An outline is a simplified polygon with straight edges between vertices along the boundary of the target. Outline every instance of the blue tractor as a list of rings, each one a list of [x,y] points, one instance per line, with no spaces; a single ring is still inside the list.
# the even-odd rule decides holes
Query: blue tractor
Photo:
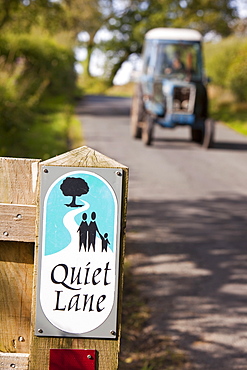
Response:
[[[203,147],[208,148],[213,145],[214,129],[214,121],[208,117],[208,100],[206,86],[207,81],[203,73],[202,48],[202,36],[198,31],[189,29],[163,28],[155,28],[146,33],[145,38],[142,56],[142,69],[138,76],[132,101],[131,118],[131,133],[134,138],[142,138],[145,145],[151,145],[153,138],[153,134],[155,123],[165,128],[174,128],[177,126],[189,126],[191,130],[191,139],[196,142],[200,143]]]

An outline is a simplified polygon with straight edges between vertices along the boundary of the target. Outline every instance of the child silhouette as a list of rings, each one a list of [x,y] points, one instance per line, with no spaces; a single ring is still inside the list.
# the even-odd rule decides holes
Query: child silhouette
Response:
[[[103,237],[101,234],[102,244],[102,252],[105,251],[107,252],[107,247],[108,243],[110,246],[110,243],[108,239],[108,233],[105,233]]]

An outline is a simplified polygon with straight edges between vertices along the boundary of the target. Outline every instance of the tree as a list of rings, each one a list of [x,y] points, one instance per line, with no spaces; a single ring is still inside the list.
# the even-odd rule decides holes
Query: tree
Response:
[[[63,182],[60,187],[61,190],[64,196],[72,196],[72,200],[70,204],[66,204],[66,206],[71,207],[80,207],[83,205],[77,205],[76,202],[76,197],[88,193],[89,189],[87,182],[81,178],[67,177]]]
[[[48,0],[4,0],[0,0],[0,29],[4,28],[12,32],[20,33],[29,32],[32,26],[36,26],[41,24],[46,30],[49,29],[49,30],[54,29],[54,24],[57,24],[58,16],[61,20],[61,10],[62,12],[61,4]]]
[[[229,36],[233,32],[232,28],[232,24],[234,20],[238,17],[237,9],[233,2],[226,0],[214,1],[216,0],[204,0],[203,2],[196,0],[184,0],[179,3],[176,9],[175,14],[175,18],[173,23],[175,27],[184,27],[184,26],[196,29],[204,35],[210,32],[220,35],[224,37]]]
[[[112,84],[116,74],[123,64],[131,55],[135,53],[139,54],[141,50],[145,33],[149,30],[156,27],[167,27],[190,28],[196,29],[204,35],[210,32],[223,36],[228,36],[232,31],[231,22],[238,17],[236,8],[231,0],[222,0],[218,1],[212,0],[206,0],[202,2],[198,0],[159,0],[129,0],[126,7],[119,8],[115,7],[109,16],[105,26],[112,34],[112,39],[102,43],[98,46],[104,51],[107,58],[105,73],[110,85]]]
[[[39,27],[49,33],[56,34],[58,39],[63,42],[67,39],[71,48],[79,44],[78,37],[79,32],[86,32],[89,38],[80,45],[87,48],[87,59],[85,63],[85,73],[90,75],[90,63],[94,50],[101,48],[106,57],[105,76],[111,86],[115,76],[122,65],[131,55],[140,53],[145,33],[155,27],[186,27],[199,30],[204,35],[211,31],[224,37],[232,32],[232,23],[238,16],[235,4],[232,0],[140,0],[62,0],[0,0],[0,29],[15,32],[29,32],[32,27]],[[97,33],[103,29],[107,29],[112,35],[111,40],[97,43]],[[66,31],[66,37],[63,36]]]
[[[95,43],[95,37],[98,32],[104,25],[108,21],[109,15],[112,10],[112,0],[83,0],[85,1],[77,0],[63,0],[62,5],[66,16],[65,19],[67,29],[73,30],[75,39],[79,37],[77,36],[82,32],[86,32],[87,36],[87,40],[79,43],[79,45],[85,47],[87,51],[87,56],[84,64],[85,69],[84,73],[91,77],[90,66],[91,59],[94,49],[98,47]]]

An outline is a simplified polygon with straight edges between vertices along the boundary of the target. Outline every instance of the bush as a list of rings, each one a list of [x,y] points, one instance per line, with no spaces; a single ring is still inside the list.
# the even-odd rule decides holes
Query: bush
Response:
[[[229,68],[226,81],[227,81],[227,85],[234,94],[239,101],[246,101],[247,99],[247,50],[241,50],[241,51],[235,58]]]
[[[234,37],[230,37],[216,43],[206,43],[204,49],[206,69],[207,73],[212,79],[213,83],[219,86],[223,87],[227,87],[227,77],[229,69],[234,60],[236,56],[242,48],[242,40],[238,39]]]
[[[76,75],[74,69],[74,59],[73,50],[60,45],[51,39],[24,34],[16,35],[7,34],[0,37],[0,156],[9,156],[46,157],[50,154],[54,155],[66,150],[66,137],[70,123],[70,118],[73,114],[73,100],[76,90]]]
[[[47,38],[27,35],[23,34],[19,36],[15,35],[2,36],[0,40],[0,50],[1,56],[5,56],[6,64],[10,65],[15,69],[17,65],[22,65],[22,71],[17,80],[19,94],[20,98],[27,99],[31,99],[31,102],[35,102],[41,98],[43,94],[48,91],[52,94],[63,94],[69,97],[73,96],[75,91],[76,79],[76,75],[74,69],[74,55],[72,49],[68,49],[63,46],[59,45],[52,40]]]
[[[213,84],[225,88],[230,89],[235,95],[238,100],[247,99],[247,61],[247,41],[245,38],[229,37],[217,43],[205,43],[205,58],[207,74],[211,77]]]

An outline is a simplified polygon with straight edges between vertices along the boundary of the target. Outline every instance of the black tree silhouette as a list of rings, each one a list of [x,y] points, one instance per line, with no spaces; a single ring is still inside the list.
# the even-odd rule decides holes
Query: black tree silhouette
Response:
[[[81,178],[67,177],[63,182],[60,187],[61,190],[64,196],[72,196],[72,200],[70,204],[65,204],[66,206],[71,207],[80,207],[84,204],[78,205],[76,203],[76,197],[88,193],[89,189],[87,182]]]

